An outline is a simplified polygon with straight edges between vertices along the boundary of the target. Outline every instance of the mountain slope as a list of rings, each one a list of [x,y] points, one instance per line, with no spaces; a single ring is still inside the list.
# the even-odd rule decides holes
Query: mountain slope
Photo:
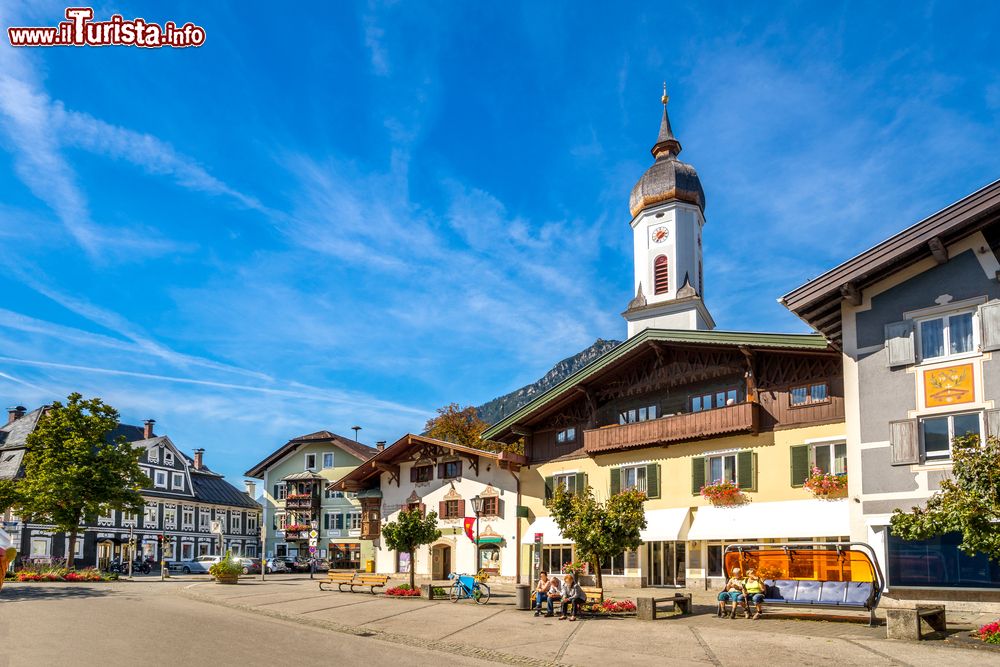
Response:
[[[620,344],[617,340],[600,339],[584,350],[555,364],[544,376],[535,382],[492,400],[476,408],[481,419],[490,424],[494,424],[579,370],[593,362]]]

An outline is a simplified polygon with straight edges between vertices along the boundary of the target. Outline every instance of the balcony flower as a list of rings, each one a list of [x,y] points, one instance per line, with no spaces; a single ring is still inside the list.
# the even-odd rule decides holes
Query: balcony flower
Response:
[[[308,531],[311,529],[311,525],[302,524],[291,524],[286,526],[284,530],[287,532],[297,532]]]
[[[848,478],[846,473],[840,474],[825,473],[816,467],[813,467],[809,476],[804,482],[804,487],[811,491],[815,496],[822,498],[836,498],[846,496],[848,485]]]
[[[746,503],[748,500],[736,483],[720,480],[716,480],[714,483],[703,485],[699,493],[714,506],[737,506]]]

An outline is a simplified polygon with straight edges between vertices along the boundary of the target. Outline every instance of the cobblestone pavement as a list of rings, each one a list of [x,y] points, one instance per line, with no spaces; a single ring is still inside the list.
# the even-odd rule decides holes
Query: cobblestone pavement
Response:
[[[696,600],[696,614],[643,623],[633,618],[600,618],[569,622],[514,610],[512,591],[499,587],[491,603],[479,607],[466,600],[458,603],[417,599],[392,599],[365,593],[320,592],[314,580],[272,577],[266,582],[244,578],[238,586],[222,586],[203,580],[172,584],[178,594],[197,600],[374,640],[509,664],[546,665],[608,665],[629,661],[661,665],[733,665],[764,661],[770,666],[832,663],[838,665],[943,665],[1000,664],[1000,654],[957,633],[945,640],[918,642],[886,641],[884,627],[868,628],[866,613],[807,620],[788,614],[766,614],[761,620],[719,619],[712,612],[712,594],[702,591]]]

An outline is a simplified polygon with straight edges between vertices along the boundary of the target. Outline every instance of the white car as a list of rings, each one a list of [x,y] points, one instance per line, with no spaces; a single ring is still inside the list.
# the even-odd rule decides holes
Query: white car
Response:
[[[208,573],[211,566],[216,563],[222,560],[221,556],[202,555],[191,561],[185,561],[174,566],[184,574],[199,573]]]
[[[266,574],[277,573],[286,573],[290,571],[282,558],[268,558],[266,561]]]

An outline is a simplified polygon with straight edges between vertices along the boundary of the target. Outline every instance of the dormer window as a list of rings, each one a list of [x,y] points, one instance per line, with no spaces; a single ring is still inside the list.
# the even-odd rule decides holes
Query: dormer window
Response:
[[[165,450],[163,460],[166,465],[173,465],[174,459],[172,452]]]

